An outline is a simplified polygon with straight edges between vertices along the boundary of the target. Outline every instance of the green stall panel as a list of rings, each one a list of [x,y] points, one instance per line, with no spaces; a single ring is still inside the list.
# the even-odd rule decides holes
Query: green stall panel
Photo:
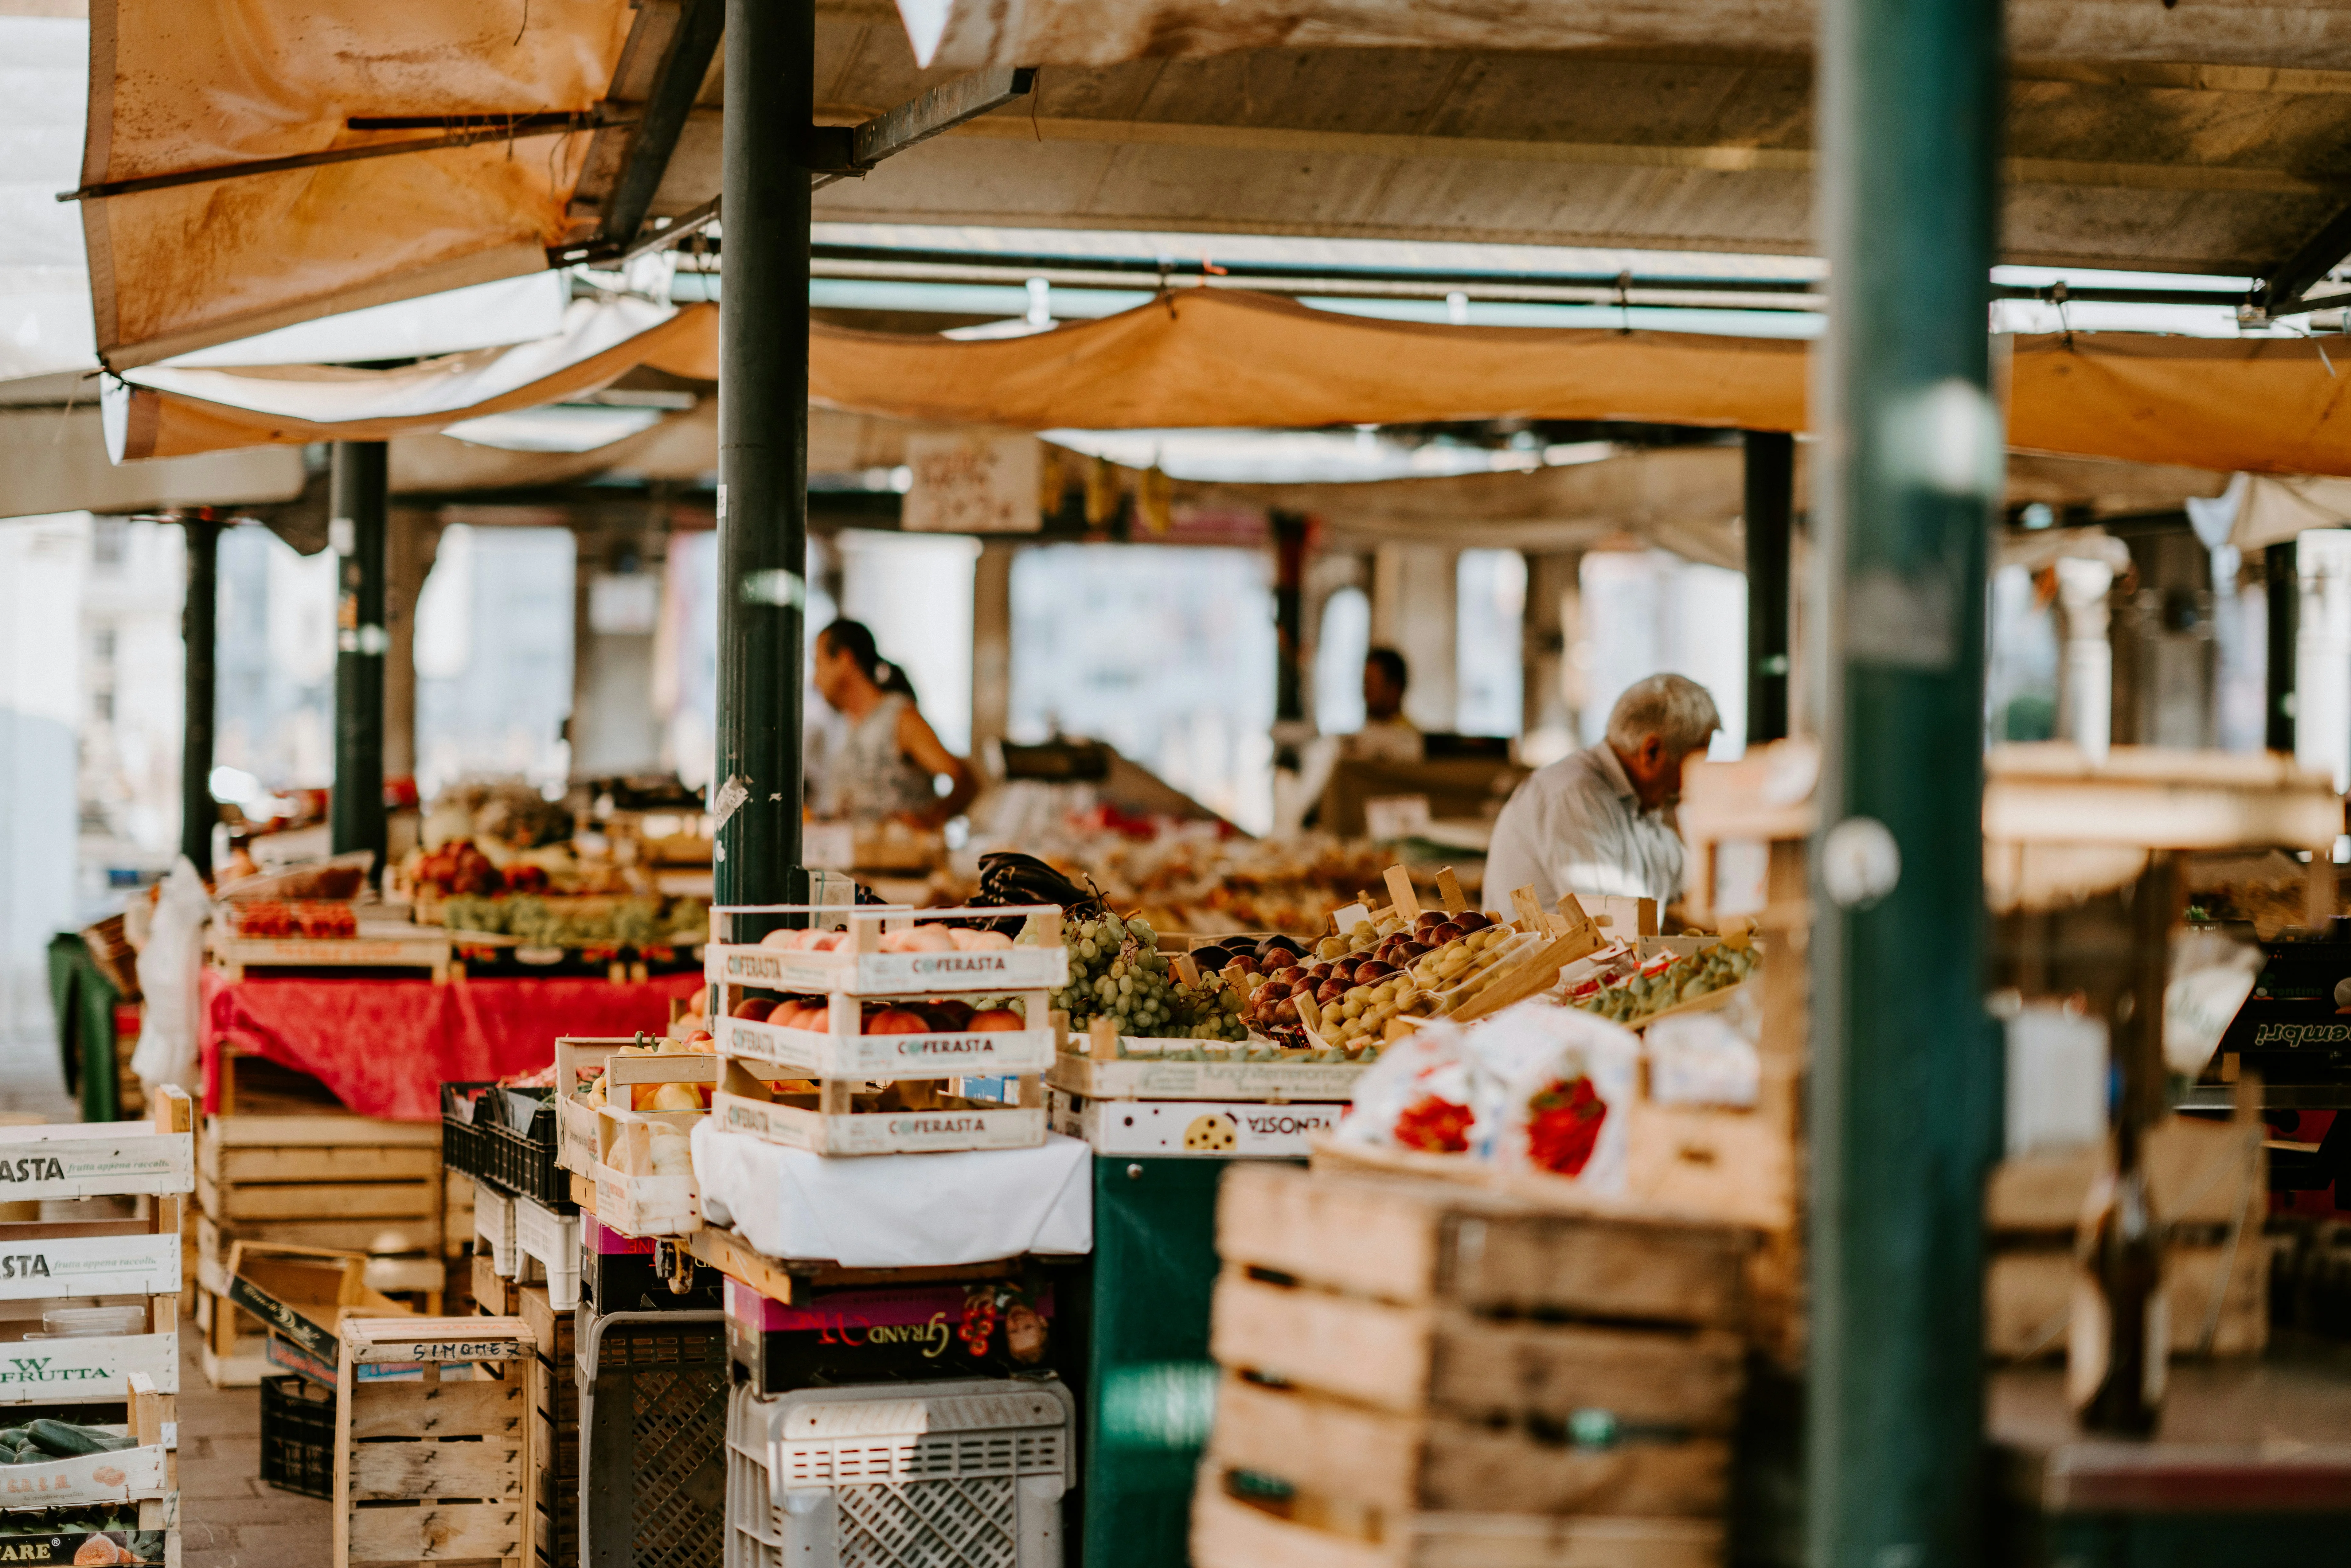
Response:
[[[1184,1568],[1188,1561],[1189,1511],[1196,1472],[1212,1420],[1217,1374],[1208,1354],[1210,1298],[1218,1266],[1215,1243],[1216,1192],[1228,1161],[1196,1158],[1097,1157],[1094,1162],[1094,1235],[1083,1406],[1082,1559],[1085,1568]]]

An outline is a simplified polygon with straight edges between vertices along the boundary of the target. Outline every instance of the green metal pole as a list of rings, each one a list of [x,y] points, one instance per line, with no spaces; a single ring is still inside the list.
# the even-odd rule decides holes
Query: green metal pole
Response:
[[[2299,606],[2298,541],[2291,539],[2270,545],[2264,551],[2264,583],[2266,594],[2265,748],[2292,756],[2296,748],[2295,703]]]
[[[723,131],[717,737],[711,810],[717,821],[716,896],[720,904],[801,902],[802,716],[810,181],[805,147],[813,110],[813,0],[726,0],[724,70],[728,109]]]
[[[202,876],[211,878],[214,830],[219,819],[208,779],[214,765],[218,576],[217,568],[220,525],[208,510],[191,514],[183,519],[187,563],[186,593],[183,611],[183,639],[185,647],[183,742],[182,773],[183,852]]]
[[[1994,256],[2001,80],[2001,16],[1998,0],[1825,0],[1819,36],[1820,204],[1833,282],[1829,331],[1816,382],[1818,594],[1813,669],[1824,752],[1813,967],[1812,1337],[1807,1439],[1809,1561],[1822,1568],[1951,1568],[1977,1563],[1983,1437],[1981,1191],[1997,1141],[2001,1061],[1981,999],[1981,731],[1987,537],[2002,476],[2002,434],[1989,389],[1988,274]]]
[[[384,672],[389,638],[386,627],[388,445],[381,442],[334,444],[329,474],[329,547],[340,556],[336,680],[336,770],[330,801],[330,842],[336,854],[366,848],[375,853],[374,875],[381,877],[388,841],[383,794]]]
[[[1750,745],[1784,738],[1788,734],[1791,545],[1793,510],[1794,437],[1786,432],[1744,432],[1744,505],[1742,513],[1748,600],[1748,683],[1745,738]]]

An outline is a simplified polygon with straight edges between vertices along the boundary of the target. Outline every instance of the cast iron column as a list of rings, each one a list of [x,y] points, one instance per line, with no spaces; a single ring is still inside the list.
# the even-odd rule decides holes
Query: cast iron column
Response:
[[[2000,0],[1824,0],[1819,43],[1820,204],[1832,279],[1830,325],[1813,402],[1821,442],[1814,500],[1822,634],[1811,639],[1824,752],[1813,931],[1812,1329],[1807,1444],[1809,1560],[1822,1568],[1949,1568],[1978,1563],[1983,1413],[1983,1185],[1998,1140],[2001,1058],[1982,1002],[1981,746],[1987,538],[2002,482],[2003,434],[1988,390],[1989,270],[1994,256],[2001,80]]]
[[[2298,542],[2287,540],[2269,545],[2264,551],[2266,605],[2265,748],[2292,757],[2296,747],[2295,703],[2299,606]]]
[[[807,882],[801,869],[803,618],[806,597],[806,474],[810,190],[806,143],[813,110],[813,0],[726,0],[724,83],[728,105],[723,131],[717,734],[710,809],[717,823],[716,901],[721,904],[801,902]]]
[[[388,841],[383,791],[384,665],[389,639],[385,625],[387,560],[388,453],[387,444],[340,442],[331,448],[329,545],[338,556],[336,709],[336,770],[330,801],[330,841],[335,853],[371,849],[376,857],[372,876],[381,877]]]
[[[184,670],[184,709],[182,777],[183,853],[206,880],[211,878],[214,829],[219,819],[208,780],[214,763],[219,522],[207,511],[183,517],[187,566],[186,594],[183,612]]]
[[[1746,741],[1750,746],[1786,737],[1788,731],[1791,531],[1793,513],[1794,437],[1786,432],[1745,432],[1743,527],[1746,556],[1748,656]]]

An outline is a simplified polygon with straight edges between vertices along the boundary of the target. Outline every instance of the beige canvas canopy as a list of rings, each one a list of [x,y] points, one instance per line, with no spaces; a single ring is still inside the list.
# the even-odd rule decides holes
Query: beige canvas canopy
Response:
[[[827,0],[817,14],[817,120],[841,126],[885,111],[984,61],[1045,66],[1033,93],[815,195],[818,219],[1290,234],[1799,254],[1814,251],[1810,0],[1510,3],[1491,0]],[[118,370],[306,319],[541,268],[589,236],[628,242],[716,195],[722,102],[703,5],[599,0],[93,0],[84,204],[98,352]],[[2351,85],[2351,10],[2313,0],[2159,5],[2151,0],[2011,0],[2001,257],[2008,262],[2259,276],[2291,296],[2340,257],[2303,255],[2351,197],[2337,168],[2339,106]],[[632,140],[664,107],[672,135]],[[399,155],[287,165],[402,146]]]
[[[1691,334],[1457,327],[1355,317],[1239,291],[1186,290],[1110,318],[1019,338],[971,340],[811,327],[810,395],[820,404],[918,422],[1021,428],[1309,427],[1515,417],[1632,421],[1754,430],[1804,430],[1809,349],[1802,342]],[[2009,445],[2027,451],[2225,471],[2351,476],[2351,380],[2335,375],[2322,347],[2305,340],[2199,340],[2121,334],[2018,337],[2011,356]],[[498,394],[469,402],[418,395],[478,361],[505,365],[535,348],[486,351],[394,371],[149,371],[131,392],[126,456],[172,455],[240,445],[406,435],[603,384],[636,363],[705,381],[716,379],[716,309],[698,306],[523,385],[485,375],[475,383]]]

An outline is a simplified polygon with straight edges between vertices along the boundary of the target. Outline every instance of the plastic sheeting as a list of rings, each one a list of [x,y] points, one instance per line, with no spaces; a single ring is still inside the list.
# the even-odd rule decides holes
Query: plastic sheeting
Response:
[[[563,335],[505,349],[487,349],[382,371],[324,366],[287,366],[245,371],[149,366],[107,384],[104,400],[110,455],[120,461],[246,446],[340,440],[381,440],[439,429],[467,419],[551,402],[606,385],[706,317],[715,328],[716,307],[673,308],[626,298],[608,302],[576,301],[567,312]]]
[[[604,96],[633,13],[622,0],[92,0],[85,185],[440,134],[435,128],[352,131],[351,117],[426,118],[588,111]],[[545,268],[546,248],[567,238],[566,207],[589,137],[571,132],[214,181],[82,203],[98,349],[118,369],[332,313]]]

